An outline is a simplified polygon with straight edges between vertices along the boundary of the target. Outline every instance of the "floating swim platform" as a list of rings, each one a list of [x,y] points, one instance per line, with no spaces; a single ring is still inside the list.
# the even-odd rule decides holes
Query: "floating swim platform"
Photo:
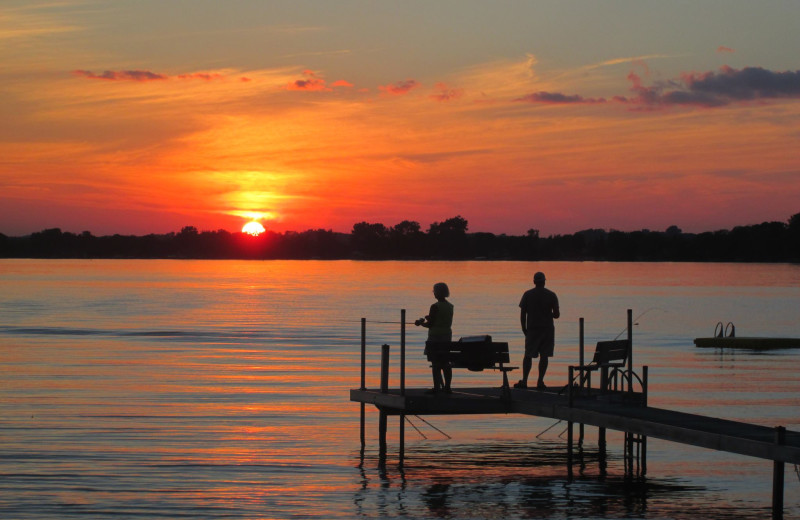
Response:
[[[729,348],[759,350],[766,350],[796,348],[800,348],[800,338],[751,337],[707,337],[703,338],[697,338],[693,341],[697,347],[708,348]]]
[[[751,337],[737,337],[735,334],[735,326],[730,322],[724,326],[720,321],[715,328],[714,337],[697,338],[693,341],[697,347],[708,348],[732,348],[756,350],[766,350],[796,348],[800,348],[800,338]]]

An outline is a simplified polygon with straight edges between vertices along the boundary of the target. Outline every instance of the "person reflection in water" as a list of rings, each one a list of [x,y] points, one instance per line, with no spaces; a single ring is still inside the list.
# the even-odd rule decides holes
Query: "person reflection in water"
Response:
[[[452,324],[454,312],[454,306],[445,299],[451,295],[447,284],[440,282],[433,285],[433,294],[437,301],[431,305],[428,315],[415,321],[415,325],[428,328],[428,341],[436,342],[441,341],[452,342]],[[432,361],[432,371],[434,387],[428,393],[435,393],[441,391],[451,394],[452,369],[447,362],[440,362]]]
[[[544,378],[548,367],[549,359],[554,353],[554,319],[560,318],[560,312],[558,299],[555,293],[545,288],[546,279],[544,273],[538,272],[533,277],[534,287],[524,293],[520,302],[520,319],[522,331],[525,336],[525,353],[523,361],[523,378],[513,386],[517,388],[527,388],[527,381],[532,365],[532,358],[539,357],[537,389],[545,390]]]

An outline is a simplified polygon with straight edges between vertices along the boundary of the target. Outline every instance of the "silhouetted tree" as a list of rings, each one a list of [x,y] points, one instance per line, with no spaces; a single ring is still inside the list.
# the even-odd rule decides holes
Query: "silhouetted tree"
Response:
[[[467,241],[466,240],[466,232],[468,228],[468,221],[459,215],[439,223],[435,222],[431,224],[428,231],[429,241],[433,249],[439,256],[452,259],[459,258],[463,258],[466,252]]]
[[[397,258],[416,258],[423,254],[426,236],[421,230],[420,224],[415,221],[404,220],[389,229],[389,237],[392,251]]]
[[[800,262],[800,212],[790,217],[787,228],[789,244],[788,250],[789,248],[790,259],[795,262]]]
[[[372,224],[365,222],[354,224],[351,234],[352,244],[355,250],[354,252],[368,258],[385,258],[389,257],[388,250],[388,243],[389,231],[383,224],[379,223]]]

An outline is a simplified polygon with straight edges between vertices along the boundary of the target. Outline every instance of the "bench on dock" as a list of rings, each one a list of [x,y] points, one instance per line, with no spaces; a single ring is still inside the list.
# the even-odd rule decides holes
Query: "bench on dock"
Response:
[[[425,351],[428,360],[433,364],[448,365],[452,368],[465,368],[471,371],[482,371],[486,369],[499,370],[503,375],[503,389],[509,389],[507,373],[518,368],[506,366],[510,362],[508,342],[493,342],[490,335],[464,337],[455,342],[427,341]]]
[[[630,341],[626,339],[620,340],[601,341],[597,342],[592,361],[588,364],[571,367],[578,372],[577,378],[581,387],[587,382],[587,388],[591,389],[591,373],[598,370],[601,374],[600,391],[612,390],[612,383],[616,391],[620,373],[624,381],[624,375],[621,369],[625,368],[630,348]]]

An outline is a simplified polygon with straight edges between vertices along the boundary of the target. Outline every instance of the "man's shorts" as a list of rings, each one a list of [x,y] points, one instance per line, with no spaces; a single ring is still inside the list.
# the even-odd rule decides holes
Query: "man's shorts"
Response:
[[[525,348],[525,357],[537,358],[540,354],[544,357],[552,357],[554,352],[554,326],[546,326],[542,327],[535,327],[529,328],[526,335]]]

